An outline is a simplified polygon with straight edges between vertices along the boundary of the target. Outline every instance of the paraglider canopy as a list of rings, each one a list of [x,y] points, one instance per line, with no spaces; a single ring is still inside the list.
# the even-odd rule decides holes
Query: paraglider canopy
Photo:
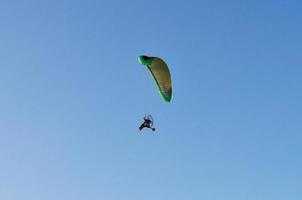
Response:
[[[172,84],[171,75],[169,69],[167,65],[161,58],[155,57],[150,57],[143,55],[138,57],[138,59],[141,64],[146,66],[150,72],[153,78],[156,83],[158,90],[163,99],[167,102],[170,102],[172,99]]]

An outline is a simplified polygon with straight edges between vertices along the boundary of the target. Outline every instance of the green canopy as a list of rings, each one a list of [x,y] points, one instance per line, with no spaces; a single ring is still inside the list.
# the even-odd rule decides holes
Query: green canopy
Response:
[[[160,94],[162,97],[166,102],[170,102],[172,98],[172,82],[170,73],[169,69],[167,65],[161,58],[155,57],[151,57],[145,56],[143,55],[138,57],[139,62],[147,67],[156,83]]]

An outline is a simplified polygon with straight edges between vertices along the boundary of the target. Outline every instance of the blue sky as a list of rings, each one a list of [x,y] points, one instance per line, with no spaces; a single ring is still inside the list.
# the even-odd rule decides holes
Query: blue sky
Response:
[[[113,1],[9,1],[1,0],[0,6],[0,200],[78,200],[82,199],[131,200],[203,199],[208,200],[300,200],[302,196],[302,145],[302,106],[301,15],[302,1],[248,1],[231,0],[227,1]],[[171,104],[163,103],[147,70],[137,62],[137,56],[143,54],[162,57],[169,65],[172,73],[174,96]],[[145,113],[151,113],[155,118],[156,135],[146,129],[141,135],[138,128]]]

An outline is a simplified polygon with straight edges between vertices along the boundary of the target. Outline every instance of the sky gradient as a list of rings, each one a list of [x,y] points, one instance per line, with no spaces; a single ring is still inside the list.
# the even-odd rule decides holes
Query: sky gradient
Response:
[[[169,199],[178,200],[190,199],[207,200],[302,200],[302,102],[302,25],[302,2],[293,0],[285,1],[274,0],[186,1],[115,1],[78,1],[46,1],[27,1],[1,0],[0,8],[0,200],[7,200],[165,200]],[[163,102],[156,90],[156,86],[146,68],[138,63],[137,57],[142,54],[162,57],[168,64],[172,74],[174,95],[171,104]],[[156,135],[145,129],[142,134],[137,130],[144,115],[151,113],[155,119]]]

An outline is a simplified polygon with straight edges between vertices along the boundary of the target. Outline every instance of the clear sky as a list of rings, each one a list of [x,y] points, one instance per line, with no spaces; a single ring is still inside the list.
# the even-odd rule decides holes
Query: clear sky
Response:
[[[62,0],[28,1],[0,0],[0,200],[182,200],[186,199],[211,200],[302,200],[302,62],[301,58],[302,48],[302,0],[240,0],[216,1],[210,0],[188,1],[88,0]],[[162,57],[169,65],[172,73],[174,97],[170,105],[162,101],[146,68],[137,62],[137,57],[143,54]],[[156,135],[145,129],[142,134],[137,130],[145,113],[151,113],[155,119]]]

